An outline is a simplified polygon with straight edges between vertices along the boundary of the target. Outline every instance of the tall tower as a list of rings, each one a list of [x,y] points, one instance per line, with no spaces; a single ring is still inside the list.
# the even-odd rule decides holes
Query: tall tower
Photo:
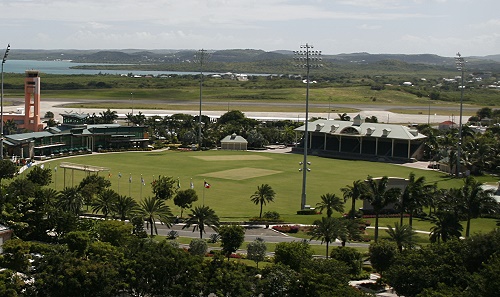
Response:
[[[43,125],[40,121],[40,79],[38,70],[26,70],[25,85],[25,107],[24,124],[24,128],[34,132],[43,130]]]

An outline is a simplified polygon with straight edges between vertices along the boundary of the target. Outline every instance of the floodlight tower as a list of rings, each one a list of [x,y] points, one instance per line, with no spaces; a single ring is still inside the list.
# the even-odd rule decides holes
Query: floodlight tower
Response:
[[[462,123],[463,103],[464,91],[465,87],[464,83],[465,63],[466,62],[459,52],[458,54],[457,52],[457,56],[455,59],[456,66],[459,71],[461,71],[461,83],[460,88],[461,92],[460,101],[460,106],[459,129],[459,138],[457,146],[457,177],[459,177],[460,173],[460,168],[461,162],[460,160],[461,156],[462,134]]]
[[[306,186],[307,172],[311,170],[307,166],[311,164],[307,160],[308,149],[309,141],[308,130],[309,118],[309,98],[310,76],[310,68],[318,68],[323,65],[318,63],[321,61],[321,51],[312,50],[313,46],[307,43],[299,47],[302,49],[298,51],[294,51],[295,58],[293,59],[297,62],[296,67],[306,68],[306,94],[305,117],[305,123],[303,155],[303,162],[298,163],[303,167],[298,171],[302,171],[303,175],[302,185],[301,202],[301,210],[305,209],[306,201]]]
[[[209,55],[206,50],[202,49],[201,48],[196,56],[195,54],[195,60],[198,64],[199,62],[200,70],[200,76],[199,97],[199,113],[198,134],[198,149],[201,150],[202,146],[202,131],[201,133],[202,122],[201,117],[202,119],[202,100],[203,78],[203,67],[209,57]]]
[[[4,84],[4,65],[7,59],[9,51],[10,51],[10,44],[8,44],[3,57],[1,67],[1,82],[0,103],[0,160],[3,160],[3,150],[4,132],[3,111],[3,104]]]

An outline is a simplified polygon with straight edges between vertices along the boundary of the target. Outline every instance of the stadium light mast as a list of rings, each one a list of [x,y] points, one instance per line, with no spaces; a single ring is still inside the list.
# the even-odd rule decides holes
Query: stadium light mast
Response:
[[[460,87],[461,93],[460,100],[460,104],[459,127],[459,138],[457,146],[457,171],[456,176],[458,177],[460,176],[461,158],[462,133],[462,123],[463,105],[463,101],[465,85],[464,86],[465,61],[463,57],[462,57],[460,53],[457,53],[455,60],[456,66],[459,71],[461,71],[461,83]]]
[[[200,70],[200,75],[199,96],[199,112],[198,133],[198,149],[201,150],[202,146],[202,119],[201,121],[202,115],[202,101],[203,79],[203,67],[207,60],[209,56],[208,55],[207,50],[202,49],[201,48],[196,56],[195,54],[195,60],[198,64],[199,62]]]
[[[3,107],[4,84],[4,65],[7,59],[9,51],[10,51],[10,44],[8,44],[3,57],[1,67],[1,81],[0,102],[0,160],[3,160],[3,150],[4,134]]]
[[[306,93],[305,116],[304,146],[303,149],[303,162],[298,163],[303,166],[298,170],[303,172],[303,176],[302,181],[301,204],[301,210],[305,209],[306,201],[306,195],[307,173],[311,169],[307,166],[311,164],[307,160],[309,140],[308,132],[309,116],[309,98],[310,76],[310,68],[317,68],[323,65],[318,63],[321,61],[321,51],[313,50],[313,46],[307,43],[300,46],[301,50],[297,51],[294,51],[295,58],[293,59],[297,62],[296,67],[306,68]]]

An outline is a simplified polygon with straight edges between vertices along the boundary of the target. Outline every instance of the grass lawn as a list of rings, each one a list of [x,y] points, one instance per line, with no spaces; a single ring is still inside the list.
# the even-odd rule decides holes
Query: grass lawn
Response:
[[[137,152],[96,154],[49,161],[45,166],[52,168],[58,165],[58,170],[54,172],[52,187],[62,190],[64,186],[77,186],[84,176],[84,172],[59,169],[60,162],[66,162],[107,167],[111,171],[99,173],[112,181],[112,189],[123,195],[129,195],[138,201],[147,196],[151,196],[151,181],[160,175],[179,178],[182,189],[189,188],[191,180],[200,200],[193,205],[200,205],[204,203],[214,209],[222,221],[243,221],[259,214],[259,206],[252,203],[250,197],[260,184],[269,184],[276,192],[275,202],[264,206],[264,211],[278,211],[286,222],[310,224],[321,215],[305,216],[295,214],[300,207],[302,174],[298,170],[302,155],[298,154],[282,154],[259,152],[215,151],[194,152],[176,151],[148,152]],[[462,181],[450,178],[445,174],[433,171],[413,169],[398,165],[373,162],[339,160],[310,156],[311,170],[307,178],[307,204],[313,206],[320,201],[320,196],[329,192],[342,196],[340,188],[352,184],[354,180],[364,179],[369,175],[376,177],[380,176],[407,177],[412,170],[418,176],[425,176],[428,183],[437,183],[439,187],[449,188],[462,186]],[[180,209],[170,202],[174,214],[180,214]],[[203,186],[204,179],[211,184],[211,188],[206,190]],[[483,177],[482,181],[496,181],[491,177]],[[141,175],[145,182],[145,186],[141,184]],[[132,182],[128,183],[131,175]]]

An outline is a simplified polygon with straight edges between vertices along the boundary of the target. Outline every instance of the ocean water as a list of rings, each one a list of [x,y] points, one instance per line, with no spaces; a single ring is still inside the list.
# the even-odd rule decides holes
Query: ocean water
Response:
[[[70,61],[63,60],[51,61],[23,60],[7,60],[4,66],[4,73],[23,73],[27,70],[38,70],[42,73],[51,74],[64,74],[68,75],[75,74],[84,74],[93,75],[101,73],[102,74],[106,74],[125,75],[132,72],[135,75],[153,75],[153,76],[174,74],[195,75],[200,73],[198,72],[184,72],[162,71],[148,71],[126,70],[98,70],[76,69],[71,69],[70,67],[82,65],[101,65],[103,64],[81,63],[74,63]],[[209,75],[214,73],[204,73]]]

